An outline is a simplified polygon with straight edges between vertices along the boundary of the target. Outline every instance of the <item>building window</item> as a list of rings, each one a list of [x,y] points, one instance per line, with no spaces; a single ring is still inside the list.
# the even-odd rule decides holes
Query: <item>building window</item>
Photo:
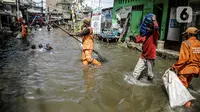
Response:
[[[134,6],[133,5],[132,10],[136,11],[141,10],[143,10],[143,7],[145,6],[141,5],[136,5],[138,6]]]

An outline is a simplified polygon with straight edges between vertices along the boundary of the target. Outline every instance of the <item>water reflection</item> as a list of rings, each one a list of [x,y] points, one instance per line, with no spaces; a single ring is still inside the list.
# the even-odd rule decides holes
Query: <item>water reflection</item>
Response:
[[[26,80],[26,76],[28,76],[34,69],[29,64],[29,58],[30,54],[29,49],[29,44],[28,40],[26,40],[11,38],[12,40],[3,45],[1,48],[0,54],[1,58],[0,67],[1,65],[0,72],[0,111],[3,112],[15,111],[16,110],[20,107],[18,106],[22,104],[25,102],[24,94],[26,94],[26,92],[23,81]]]
[[[26,47],[30,45],[30,43],[28,39],[26,38],[21,38],[20,41],[21,39],[21,43],[22,47]]]
[[[85,66],[84,68],[83,66],[83,70],[85,81],[86,81],[85,84],[87,89],[87,93],[92,92],[90,91],[94,91],[95,81],[95,76],[94,76],[98,69],[99,68],[89,66]]]

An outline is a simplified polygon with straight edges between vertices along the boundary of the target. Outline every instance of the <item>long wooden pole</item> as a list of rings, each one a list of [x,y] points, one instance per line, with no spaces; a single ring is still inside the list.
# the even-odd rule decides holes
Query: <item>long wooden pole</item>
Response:
[[[72,35],[67,31],[55,23],[52,23],[59,28],[73,38],[82,44],[82,42],[73,35]],[[93,49],[93,52],[100,58],[102,62],[105,62],[107,60],[105,58],[101,56],[98,52]]]

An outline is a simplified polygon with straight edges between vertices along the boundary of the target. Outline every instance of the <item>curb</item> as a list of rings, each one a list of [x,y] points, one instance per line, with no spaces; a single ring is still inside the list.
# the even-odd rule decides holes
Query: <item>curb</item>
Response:
[[[158,49],[155,51],[157,52],[157,56],[163,59],[173,60],[177,60],[179,56],[179,52],[171,50],[165,49],[162,50]],[[142,44],[138,44],[133,42],[126,42],[127,47],[131,49],[137,50],[141,52],[142,52]]]

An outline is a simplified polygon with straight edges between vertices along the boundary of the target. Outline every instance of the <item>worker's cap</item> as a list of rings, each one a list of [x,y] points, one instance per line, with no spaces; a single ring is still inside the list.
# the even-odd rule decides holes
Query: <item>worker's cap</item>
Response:
[[[189,27],[186,31],[181,34],[196,34],[200,31],[195,27]]]
[[[90,25],[91,19],[89,17],[88,19],[84,19],[83,23],[88,24],[86,25]]]

